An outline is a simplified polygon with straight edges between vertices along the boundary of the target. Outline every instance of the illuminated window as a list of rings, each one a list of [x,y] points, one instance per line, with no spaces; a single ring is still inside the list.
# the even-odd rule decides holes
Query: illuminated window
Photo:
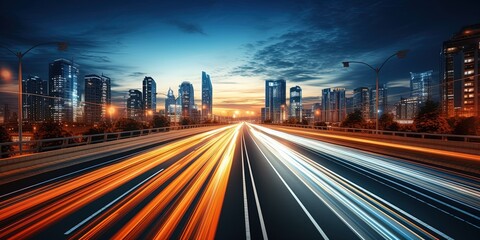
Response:
[[[464,85],[465,87],[472,86],[473,86],[473,83],[471,82],[466,83]]]
[[[465,88],[464,92],[474,92],[474,88]]]
[[[474,61],[474,59],[472,58],[466,58],[464,61],[465,63],[469,63]]]
[[[467,72],[466,70],[464,74],[466,75],[470,75],[474,73],[474,70],[467,70]]]

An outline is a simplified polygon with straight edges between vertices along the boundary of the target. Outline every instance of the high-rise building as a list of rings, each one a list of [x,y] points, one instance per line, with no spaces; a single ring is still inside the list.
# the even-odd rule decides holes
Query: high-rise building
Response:
[[[289,117],[295,119],[299,123],[302,119],[302,91],[301,87],[297,86],[290,88],[290,106]]]
[[[346,103],[345,88],[334,88],[332,89],[328,88],[322,90],[322,109],[321,118],[323,122],[337,123],[343,121],[346,116]]]
[[[321,120],[321,114],[322,104],[320,103],[314,103],[312,106],[312,111],[313,117],[315,122],[320,122]]]
[[[127,117],[138,121],[142,120],[144,116],[144,110],[142,98],[142,92],[138,90],[134,89],[130,89],[128,93],[127,106]]]
[[[165,111],[167,115],[174,115],[175,107],[175,96],[173,91],[170,87],[169,90],[168,89],[167,94],[165,100]]]
[[[91,124],[100,122],[108,120],[108,109],[111,104],[111,79],[103,75],[102,76],[91,74],[85,76],[85,86],[84,119],[85,123]]]
[[[410,72],[411,78],[410,85],[411,93],[410,97],[415,98],[418,100],[419,104],[423,104],[426,101],[432,97],[432,90],[431,92],[432,84],[432,78],[433,70],[432,70],[424,72],[418,73],[416,73]]]
[[[211,80],[209,75],[202,71],[202,107],[201,112],[202,110],[203,119],[212,119],[213,107],[213,92]]]
[[[383,87],[379,87],[378,98],[379,99],[378,104],[379,108],[378,113],[378,118],[380,118],[382,114],[389,112],[388,111],[388,90],[385,84],[384,83]],[[376,90],[377,89],[373,88],[370,91],[370,105],[369,110],[370,108],[370,119],[375,119],[376,103]]]
[[[399,102],[395,105],[395,118],[398,120],[413,120],[415,117],[419,109],[419,104],[420,102],[416,99],[418,98],[409,97],[411,98],[401,98]]]
[[[362,113],[363,118],[366,120],[370,119],[370,92],[368,88],[366,87],[361,87],[354,89],[353,100],[353,110],[360,110]]]
[[[469,26],[463,28],[449,40],[443,43],[443,77],[441,90],[442,90],[441,99],[442,111],[445,117],[462,116],[468,117],[471,116],[480,116],[480,79],[479,75],[480,71],[480,24]]]
[[[79,105],[78,82],[78,76],[79,72],[78,65],[66,59],[58,59],[49,64],[49,94],[50,98],[49,103],[49,118],[50,118],[57,122],[77,122],[77,109]]]
[[[148,111],[152,111],[152,113],[156,113],[156,94],[157,96],[156,88],[156,84],[155,80],[151,77],[145,76],[144,80],[143,81],[143,97],[142,95],[143,102],[143,106],[145,111],[145,115],[147,115]]]
[[[47,82],[43,80],[37,76],[29,76],[28,78],[22,81],[23,87],[22,85],[23,96],[22,94],[23,112],[23,120],[30,122],[41,122],[46,120],[47,116],[46,117],[47,100],[46,96],[48,95]]]
[[[5,124],[9,122],[10,118],[10,114],[8,104],[3,104],[5,105],[0,106],[0,123]]]
[[[265,84],[265,118],[261,120],[265,121],[268,120],[274,123],[282,123],[286,118],[286,80],[266,80]]]
[[[182,116],[185,117],[191,117],[193,112],[195,103],[194,102],[194,90],[193,86],[190,82],[184,81],[179,87],[179,92],[178,94],[180,99],[181,104]]]

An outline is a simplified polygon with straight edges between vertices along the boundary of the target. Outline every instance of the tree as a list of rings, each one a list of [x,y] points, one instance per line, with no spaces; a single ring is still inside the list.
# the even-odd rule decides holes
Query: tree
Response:
[[[383,130],[392,131],[398,131],[400,127],[398,123],[394,121],[394,115],[390,113],[383,113],[379,119],[379,129]]]
[[[142,129],[142,124],[139,122],[133,119],[129,118],[122,118],[118,120],[115,125],[115,129],[119,131],[131,131],[138,130]]]
[[[0,126],[0,143],[11,142],[12,142],[11,136],[6,128],[2,126]],[[6,158],[12,155],[13,155],[13,149],[12,145],[2,145],[1,147],[1,151],[2,155],[0,155],[0,158]]]
[[[193,124],[193,121],[188,117],[183,117],[181,120],[180,124],[183,125],[189,125]]]
[[[341,127],[354,128],[362,128],[365,123],[365,120],[361,111],[357,109],[353,112],[347,115],[346,119],[341,123]]]
[[[480,118],[476,117],[470,117],[466,118],[461,118],[456,121],[455,120],[453,132],[454,134],[463,135],[480,135]]]
[[[166,127],[170,126],[170,122],[168,118],[162,115],[163,116],[159,116],[155,115],[152,120],[151,122],[151,126],[154,128],[157,128]]]
[[[48,121],[43,123],[39,124],[37,131],[34,134],[34,139],[37,140],[41,140],[57,138],[60,138],[69,137],[73,135],[62,128],[62,125],[53,121]],[[58,146],[63,144],[63,140],[58,140],[56,141],[50,141],[42,142],[41,144],[42,148],[45,147]]]
[[[417,115],[414,119],[414,123],[413,123],[415,127],[417,132],[434,133],[439,134],[443,134],[450,133],[451,129],[446,119],[441,116],[438,103],[429,100],[426,101],[424,106],[421,107]]]

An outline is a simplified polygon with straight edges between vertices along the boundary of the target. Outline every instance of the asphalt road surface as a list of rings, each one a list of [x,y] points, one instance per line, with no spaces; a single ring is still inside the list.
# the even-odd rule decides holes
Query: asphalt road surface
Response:
[[[248,239],[451,239],[478,239],[480,235],[480,191],[479,176],[399,158],[363,151],[310,138],[304,134],[288,132],[257,125],[241,123],[198,134],[124,156],[103,157],[89,162],[34,176],[0,186],[0,239]],[[458,155],[458,162],[475,156]],[[456,157],[453,153],[450,157],[454,162]]]

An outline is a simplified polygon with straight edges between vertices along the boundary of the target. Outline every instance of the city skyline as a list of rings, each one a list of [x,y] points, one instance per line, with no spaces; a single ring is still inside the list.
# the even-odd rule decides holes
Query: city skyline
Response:
[[[59,18],[72,6],[60,6],[47,2],[37,7],[44,11],[34,12],[29,8],[22,8],[27,2],[18,1],[14,3],[2,3],[2,23],[10,23],[2,29],[2,45],[21,50],[32,44],[53,38],[69,42],[69,51],[61,54],[47,47],[34,50],[24,61],[24,76],[31,74],[47,80],[46,64],[57,58],[73,59],[80,67],[79,81],[83,81],[84,74],[104,73],[112,78],[112,102],[117,105],[121,104],[126,93],[137,86],[136,82],[144,76],[152,76],[157,82],[157,92],[166,93],[169,87],[175,88],[178,83],[189,81],[195,86],[202,86],[197,72],[207,71],[215,82],[214,114],[220,114],[224,111],[253,110],[258,113],[263,105],[263,81],[270,79],[286,79],[288,88],[298,85],[303,88],[304,106],[310,105],[320,99],[322,88],[346,87],[348,96],[353,95],[353,89],[360,86],[372,87],[374,78],[372,73],[360,67],[344,70],[339,63],[343,60],[363,60],[375,65],[384,57],[399,49],[407,48],[411,50],[407,58],[401,61],[389,62],[381,76],[381,83],[386,83],[393,98],[398,99],[409,91],[409,72],[420,72],[434,69],[433,81],[438,82],[439,62],[438,55],[444,42],[464,26],[476,23],[472,7],[456,5],[449,15],[439,15],[447,2],[438,2],[434,5],[426,3],[351,3],[345,6],[335,3],[323,3],[280,1],[271,9],[272,2],[266,1],[254,5],[246,3],[187,2],[182,4],[172,3],[138,3],[126,12],[125,5],[114,6],[96,22],[85,21],[84,13],[99,15],[97,9],[90,9],[88,3],[80,3],[68,21],[56,22],[51,19],[35,18],[40,12],[45,13],[50,8],[59,10]],[[0,87],[1,99],[11,103],[11,109],[15,109],[16,59],[7,53],[0,56],[0,67],[11,72],[10,81],[2,79]],[[166,15],[161,17],[147,7],[151,5],[176,10],[174,14],[161,10]],[[13,9],[23,9],[23,19],[8,13]],[[412,13],[407,17],[394,15],[388,16],[393,11]],[[242,94],[243,98],[231,98],[233,89]],[[76,33],[84,33],[101,38],[78,37]],[[196,101],[200,101],[201,87],[196,87]],[[164,97],[157,97],[159,106],[164,106]],[[370,23],[375,18],[382,18],[382,23]],[[368,7],[370,15],[359,17]],[[344,10],[345,16],[333,14]],[[359,22],[351,22],[352,18],[359,19]],[[40,31],[48,27],[50,31]]]

